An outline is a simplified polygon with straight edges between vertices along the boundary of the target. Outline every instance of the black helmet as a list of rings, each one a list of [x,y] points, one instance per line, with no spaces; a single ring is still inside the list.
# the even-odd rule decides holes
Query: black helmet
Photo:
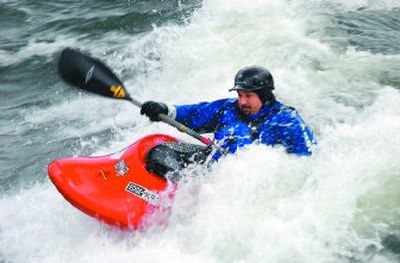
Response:
[[[260,66],[250,66],[239,70],[235,77],[235,86],[228,91],[240,90],[252,92],[256,92],[260,98],[260,99],[264,104],[266,101],[268,96],[274,88],[274,83],[273,78],[270,72],[266,69]]]
[[[272,76],[270,72],[266,69],[260,66],[249,66],[251,67],[246,67],[238,71],[235,77],[235,86],[229,91],[236,90],[244,90],[253,92],[259,90],[264,89],[270,91],[274,89],[274,84]]]

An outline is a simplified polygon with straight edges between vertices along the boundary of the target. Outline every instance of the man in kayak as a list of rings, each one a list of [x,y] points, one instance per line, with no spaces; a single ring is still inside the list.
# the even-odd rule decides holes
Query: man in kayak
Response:
[[[200,133],[214,133],[214,143],[219,146],[217,151],[202,147],[198,145],[179,143],[157,146],[150,152],[148,157],[150,169],[161,174],[181,168],[192,162],[204,162],[207,156],[211,155],[213,160],[217,160],[223,155],[229,153],[235,153],[238,149],[255,142],[273,146],[283,146],[287,152],[301,156],[311,156],[311,146],[315,143],[311,132],[295,109],[284,105],[276,100],[272,92],[274,88],[273,77],[267,69],[259,66],[251,66],[242,69],[235,75],[234,86],[228,91],[237,91],[238,97],[233,99],[223,99],[211,102],[202,102],[198,104],[174,106],[167,105],[161,102],[149,101],[142,104],[141,113],[147,116],[153,121],[160,121],[158,114],[163,113],[194,130]],[[172,160],[162,161],[167,156],[171,156],[176,161],[174,165],[169,165]],[[156,162],[165,162],[153,167]],[[160,166],[171,166],[165,167],[160,170]]]

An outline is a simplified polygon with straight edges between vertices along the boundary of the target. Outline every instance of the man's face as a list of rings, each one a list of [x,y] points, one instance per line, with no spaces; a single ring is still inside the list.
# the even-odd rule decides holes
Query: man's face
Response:
[[[262,107],[263,106],[261,101],[257,94],[258,93],[252,92],[238,90],[238,99],[239,107],[244,114],[247,115],[253,115],[258,113]]]

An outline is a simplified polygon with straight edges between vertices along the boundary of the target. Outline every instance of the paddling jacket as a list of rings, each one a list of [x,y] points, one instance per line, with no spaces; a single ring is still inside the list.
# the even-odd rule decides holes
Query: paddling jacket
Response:
[[[254,115],[246,116],[240,111],[237,99],[223,99],[212,102],[202,102],[198,104],[175,106],[176,110],[176,120],[196,131],[200,133],[214,133],[214,139],[219,146],[226,152],[233,153],[239,148],[243,147],[256,141],[268,145],[274,146],[283,145],[288,153],[293,153],[297,155],[311,155],[311,146],[314,142],[313,136],[310,130],[305,124],[301,117],[294,108],[285,106],[278,101],[272,105],[266,104],[261,108],[260,112]],[[218,152],[212,157],[216,160],[220,158],[222,153]]]

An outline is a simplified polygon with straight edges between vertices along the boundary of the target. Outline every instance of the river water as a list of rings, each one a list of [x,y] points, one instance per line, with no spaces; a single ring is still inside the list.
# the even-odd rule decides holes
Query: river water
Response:
[[[400,60],[400,3],[396,0],[318,0],[232,0],[68,1],[0,0],[0,196],[0,262],[360,262],[398,262],[400,250]],[[68,46],[82,49],[101,59],[120,76],[132,97],[142,101],[151,99],[173,104],[191,103],[235,96],[229,92],[236,71],[247,65],[260,64],[271,70],[276,82],[276,95],[280,101],[297,109],[311,128],[318,143],[311,158],[288,156],[282,149],[255,145],[223,159],[207,171],[194,167],[186,172],[187,178],[178,190],[167,226],[155,226],[147,231],[126,233],[98,222],[75,209],[62,198],[48,178],[47,165],[51,160],[63,157],[106,154],[122,149],[148,133],[165,133],[192,142],[191,138],[162,123],[152,123],[139,114],[138,109],[126,102],[111,100],[80,92],[62,82],[57,73],[57,61],[60,50]]]

